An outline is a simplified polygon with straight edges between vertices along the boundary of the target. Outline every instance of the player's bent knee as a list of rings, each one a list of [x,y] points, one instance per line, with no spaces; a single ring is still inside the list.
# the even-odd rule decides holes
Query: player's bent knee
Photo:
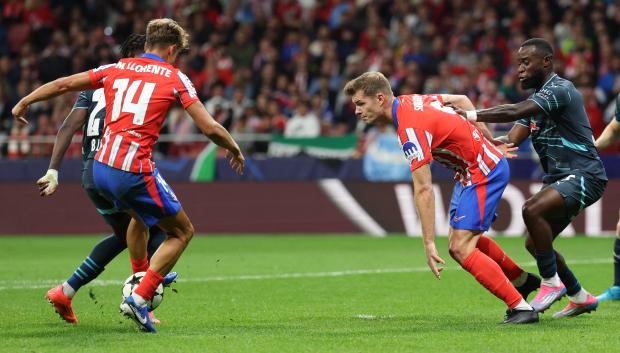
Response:
[[[456,261],[462,264],[464,262],[467,255],[466,252],[466,248],[463,243],[457,242],[450,242],[449,247],[449,253],[452,258]]]
[[[524,204],[522,208],[522,216],[524,219],[530,219],[538,216],[537,205],[536,201],[527,200]]]
[[[179,235],[179,239],[184,242],[186,246],[187,246],[193,237],[195,231],[193,226],[190,222],[182,231]]]

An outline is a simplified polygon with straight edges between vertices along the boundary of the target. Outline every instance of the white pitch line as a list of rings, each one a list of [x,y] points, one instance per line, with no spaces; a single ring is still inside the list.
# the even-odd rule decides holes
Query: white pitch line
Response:
[[[180,278],[177,282],[184,283],[197,283],[231,281],[264,280],[307,278],[334,277],[380,274],[403,273],[413,273],[430,271],[428,267],[415,267],[411,268],[364,269],[358,270],[349,270],[325,272],[305,272],[295,273],[244,275],[230,276],[216,276],[197,278]],[[41,280],[30,280],[0,281],[0,291],[6,290],[27,289],[37,289],[48,288],[65,280],[43,279]],[[568,261],[568,265],[591,265],[612,263],[612,258],[600,258],[598,259],[580,260]],[[124,281],[116,280],[97,280],[97,279],[87,284],[93,286],[102,286],[121,285]],[[444,270],[459,270],[462,268],[455,266],[445,266]],[[523,266],[534,266],[537,264],[533,261],[520,264]]]

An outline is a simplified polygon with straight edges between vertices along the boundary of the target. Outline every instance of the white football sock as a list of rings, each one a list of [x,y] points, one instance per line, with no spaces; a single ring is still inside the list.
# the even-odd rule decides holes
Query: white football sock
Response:
[[[514,280],[510,282],[516,287],[522,286],[526,281],[528,277],[528,273],[524,271]]]
[[[76,292],[71,285],[68,284],[68,282],[64,282],[62,285],[62,289],[64,294],[68,297],[71,298],[74,296]]]
[[[586,302],[588,298],[588,294],[590,294],[582,287],[579,292],[572,296],[569,296],[570,300],[575,303],[578,304],[580,304]]]
[[[134,298],[135,303],[139,305],[140,306],[145,306],[147,303],[147,301],[142,297],[134,292],[131,296]]]
[[[533,310],[533,308],[522,298],[518,305],[512,309],[521,310]]]
[[[553,277],[549,278],[543,278],[541,284],[544,285],[548,286],[557,287],[561,286],[561,282],[559,277],[557,273],[555,273]]]

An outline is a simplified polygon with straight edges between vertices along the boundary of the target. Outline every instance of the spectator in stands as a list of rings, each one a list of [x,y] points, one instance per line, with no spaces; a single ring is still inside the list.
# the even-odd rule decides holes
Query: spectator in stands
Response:
[[[29,86],[65,74],[116,61],[120,42],[147,18],[169,14],[181,22],[191,34],[190,50],[179,62],[195,84],[202,101],[211,102],[211,108],[232,127],[243,118],[243,111],[253,112],[240,125],[243,131],[282,132],[287,119],[282,115],[292,116],[298,109],[297,100],[309,100],[322,125],[323,132],[334,136],[353,132],[357,125],[347,101],[338,97],[343,82],[373,68],[383,71],[397,93],[434,92],[467,94],[479,106],[494,105],[497,99],[504,99],[508,103],[522,100],[526,93],[516,87],[516,61],[513,54],[523,41],[534,34],[552,42],[558,54],[555,66],[560,75],[577,78],[585,75],[596,84],[591,108],[594,113],[610,105],[620,88],[620,47],[617,5],[611,1],[579,2],[538,2],[533,7],[530,2],[509,1],[504,8],[487,1],[448,1],[412,3],[404,0],[390,2],[374,1],[331,0],[327,1],[255,0],[195,2],[188,0],[144,2],[126,1],[120,6],[115,2],[35,1],[31,4],[13,0],[4,0],[0,13],[0,82],[3,105],[13,105],[19,97],[18,88],[22,83]],[[12,133],[12,157],[29,154],[27,135],[21,131]],[[56,113],[68,102],[54,101],[42,111],[50,117],[52,126],[57,126]],[[0,130],[8,134],[11,126],[3,119]],[[247,101],[256,101],[256,110],[248,110]],[[25,139],[21,154],[19,141]]]
[[[300,100],[297,104],[292,117],[288,121],[284,130],[284,137],[298,138],[302,137],[307,138],[320,136],[321,130],[321,126],[318,118],[314,111],[310,110],[309,102],[305,100]]]

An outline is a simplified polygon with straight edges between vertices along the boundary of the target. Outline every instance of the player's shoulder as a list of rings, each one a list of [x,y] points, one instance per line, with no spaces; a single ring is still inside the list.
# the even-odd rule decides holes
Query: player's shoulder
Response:
[[[555,92],[559,92],[576,90],[576,88],[573,83],[573,82],[567,79],[563,78],[556,74],[555,75],[555,76],[550,79],[550,82],[542,89],[549,89],[554,91]]]
[[[406,95],[401,95],[396,97],[399,103],[399,106],[406,107],[412,107],[414,110],[421,111],[425,108],[423,107],[437,101],[441,102],[441,97],[437,95],[417,94],[408,94]]]
[[[85,91],[80,91],[79,96],[80,99],[91,100],[92,100],[93,95],[95,91],[96,90],[83,90]]]
[[[118,63],[110,63],[106,64],[103,64],[91,70],[96,73],[97,72],[102,71],[108,69],[114,68],[117,64]]]

